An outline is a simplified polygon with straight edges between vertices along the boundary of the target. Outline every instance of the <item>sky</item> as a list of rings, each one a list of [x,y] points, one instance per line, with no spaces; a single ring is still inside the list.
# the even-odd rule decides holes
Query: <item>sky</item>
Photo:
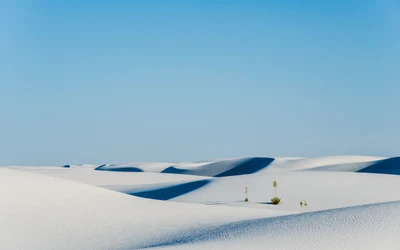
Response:
[[[200,1],[161,0],[111,1],[41,1],[0,0],[0,165],[57,165],[90,163],[97,164],[136,161],[194,161],[207,159],[254,156],[286,156],[309,157],[332,155],[357,155],[400,156],[400,4],[399,0],[271,1],[204,0]]]

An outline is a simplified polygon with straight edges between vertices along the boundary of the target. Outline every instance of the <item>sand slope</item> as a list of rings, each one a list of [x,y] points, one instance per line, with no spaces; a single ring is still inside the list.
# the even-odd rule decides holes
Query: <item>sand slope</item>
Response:
[[[162,240],[155,244],[146,246],[150,248],[165,249],[306,249],[310,250],[331,249],[353,249],[374,250],[378,249],[393,250],[398,249],[400,241],[400,202],[394,202],[330,210],[279,217],[242,221],[186,233],[177,237]]]
[[[179,249],[308,249],[398,249],[400,230],[400,184],[399,157],[387,158],[364,156],[332,156],[315,158],[283,158],[253,157],[233,159],[222,159],[189,163],[151,162],[97,165],[74,165],[56,167],[12,166],[0,168],[0,249],[31,249],[35,250],[68,249],[98,250],[156,248]],[[274,195],[272,184],[274,177],[278,182],[277,194],[282,200],[280,205],[274,206],[269,201]],[[244,202],[246,186],[248,190],[249,202]],[[300,207],[300,200],[308,203],[308,207]]]
[[[144,244],[151,244],[155,239],[167,238],[185,231],[208,226],[252,218],[261,218],[284,213],[259,209],[221,207],[159,201],[139,198],[76,182],[16,170],[0,169],[0,235],[0,249],[12,250],[17,249],[45,250],[58,249],[131,249]]]

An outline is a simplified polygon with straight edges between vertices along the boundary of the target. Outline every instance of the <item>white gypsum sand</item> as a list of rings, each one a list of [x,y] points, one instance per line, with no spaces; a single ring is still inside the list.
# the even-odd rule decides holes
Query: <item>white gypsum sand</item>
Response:
[[[266,249],[332,249],[397,249],[400,242],[397,236],[400,232],[400,191],[399,158],[386,158],[367,156],[331,156],[314,158],[282,158],[256,157],[213,160],[199,162],[169,163],[146,162],[98,165],[80,165],[36,167],[32,166],[9,166],[0,168],[0,249],[83,249],[94,250],[155,248],[178,249]],[[274,177],[278,181],[277,196],[282,199],[279,205],[270,205],[270,200],[274,195],[272,184]],[[247,187],[249,201],[245,202],[245,187]],[[307,206],[300,206],[300,201],[307,201]]]

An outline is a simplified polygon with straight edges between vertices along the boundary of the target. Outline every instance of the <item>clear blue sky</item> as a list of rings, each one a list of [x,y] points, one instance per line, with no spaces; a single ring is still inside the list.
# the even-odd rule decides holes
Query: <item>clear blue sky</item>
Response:
[[[227,157],[256,156],[314,156],[348,154],[359,154],[389,156],[400,155],[400,4],[397,0],[275,1],[237,1],[233,0],[169,1],[24,1],[0,0],[0,164],[49,165],[88,163],[108,163],[132,161],[180,161]]]

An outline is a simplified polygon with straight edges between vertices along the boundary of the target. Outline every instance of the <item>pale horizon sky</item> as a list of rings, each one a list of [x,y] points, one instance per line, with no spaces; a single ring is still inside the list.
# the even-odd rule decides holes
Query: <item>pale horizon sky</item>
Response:
[[[355,155],[400,156],[400,4],[397,0],[281,1],[185,1],[181,0],[161,1],[20,1],[4,0],[0,5],[0,165],[57,165],[91,163],[96,164],[138,161],[194,161],[216,158],[258,156],[292,156],[307,157],[331,155]]]

